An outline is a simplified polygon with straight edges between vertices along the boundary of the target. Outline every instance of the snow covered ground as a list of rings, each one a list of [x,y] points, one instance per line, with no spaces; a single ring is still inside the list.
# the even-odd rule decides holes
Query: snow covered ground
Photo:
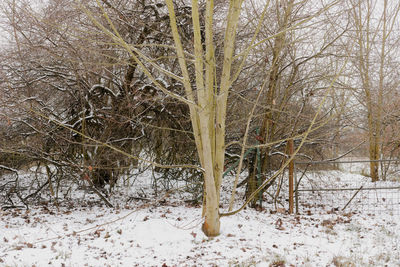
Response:
[[[375,214],[368,212],[329,208],[331,198],[327,204],[314,204],[322,209],[303,210],[297,215],[287,215],[280,209],[276,212],[268,206],[262,211],[247,209],[233,216],[221,218],[221,235],[214,238],[207,238],[201,231],[201,208],[184,202],[175,194],[156,204],[147,201],[127,200],[117,196],[111,200],[118,207],[113,209],[104,207],[97,202],[81,205],[60,205],[59,210],[52,204],[31,206],[29,210],[23,209],[10,209],[0,212],[0,266],[400,266],[400,215],[392,213]],[[341,182],[347,179],[360,180],[362,176],[335,171],[317,177],[339,177]],[[96,195],[84,194],[85,199],[96,198]],[[133,193],[121,189],[120,195]],[[141,184],[146,187],[146,176]],[[226,207],[227,196],[222,198]],[[238,197],[238,204],[243,200]]]

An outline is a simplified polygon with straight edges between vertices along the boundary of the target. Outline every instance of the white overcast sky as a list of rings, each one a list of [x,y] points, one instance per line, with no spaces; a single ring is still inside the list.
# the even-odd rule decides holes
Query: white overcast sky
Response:
[[[4,18],[3,9],[6,1],[0,0],[0,7],[2,7],[0,10],[0,47],[2,47],[8,43],[9,36],[8,36],[3,27],[4,27]],[[47,2],[52,0],[28,0],[31,4],[31,5],[34,10],[37,8],[43,7]],[[381,14],[383,7],[383,1],[381,0],[375,0],[374,3],[376,5],[374,10],[377,14],[378,18]],[[393,4],[390,0],[389,5]]]

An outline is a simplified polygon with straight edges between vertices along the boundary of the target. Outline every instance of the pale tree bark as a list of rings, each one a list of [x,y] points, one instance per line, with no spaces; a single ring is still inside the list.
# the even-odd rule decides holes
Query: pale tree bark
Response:
[[[375,127],[373,115],[374,115],[373,104],[371,88],[370,73],[371,42],[375,39],[371,40],[370,26],[372,14],[371,3],[369,0],[366,3],[365,18],[363,14],[363,6],[360,0],[352,9],[355,26],[357,43],[359,52],[357,57],[358,59],[358,69],[361,81],[365,99],[367,118],[367,122],[369,146],[368,152],[370,160],[370,174],[372,181],[378,181],[378,163],[375,161],[378,159],[376,153],[375,137],[377,133]]]
[[[392,6],[393,9],[391,14],[388,14],[389,9],[388,4],[388,0],[384,0],[383,6],[382,17],[381,21],[383,22],[382,28],[380,57],[379,80],[377,106],[377,124],[376,126],[378,134],[375,137],[375,150],[378,157],[382,157],[380,156],[383,155],[382,148],[383,150],[384,132],[383,128],[384,118],[384,110],[385,106],[384,95],[389,88],[386,88],[386,73],[385,69],[388,65],[388,51],[392,49],[388,45],[389,39],[394,29],[395,24],[398,19],[398,15],[400,11],[400,2]],[[382,178],[384,179],[385,175],[382,172]]]
[[[370,162],[370,175],[372,182],[379,181],[379,160],[381,157],[382,138],[383,134],[382,127],[384,103],[385,83],[385,67],[387,64],[387,42],[388,38],[391,33],[398,14],[399,5],[397,4],[393,10],[392,16],[388,17],[388,0],[383,0],[383,6],[382,13],[377,23],[373,24],[373,20],[376,13],[373,1],[361,1],[353,2],[352,13],[355,29],[355,36],[358,48],[357,63],[357,68],[362,85],[363,92],[365,99],[368,136],[369,146],[368,151]],[[375,73],[378,78],[378,85],[373,84],[373,77]],[[374,60],[375,56],[379,56],[379,60]],[[388,23],[392,23],[388,30]],[[380,42],[380,47],[376,45],[375,44]],[[374,72],[375,68],[380,71]]]
[[[382,124],[383,102],[384,80],[384,68],[386,60],[385,59],[385,55],[387,35],[387,0],[384,0],[384,5],[382,13],[382,20],[383,24],[382,29],[382,36],[381,45],[380,58],[379,79],[378,96],[377,103],[376,126],[376,133],[374,136],[374,158],[380,159],[381,152],[382,130]],[[379,174],[378,170],[379,164],[377,161],[376,164],[378,166],[374,166],[375,176],[371,176],[373,182],[379,180]]]
[[[205,219],[202,229],[207,236],[215,236],[219,234],[220,230],[219,210],[220,190],[222,178],[225,149],[225,126],[227,103],[229,88],[233,82],[231,78],[231,69],[233,58],[236,33],[242,2],[242,0],[235,0],[231,1],[227,17],[227,23],[224,42],[224,55],[223,66],[219,86],[216,82],[215,75],[216,64],[214,54],[213,27],[214,5],[213,0],[207,1],[205,15],[205,51],[203,51],[203,45],[201,39],[199,7],[198,1],[192,0],[192,15],[194,34],[194,48],[195,76],[197,91],[197,106],[190,109],[194,134],[198,152],[204,172],[204,204],[203,211]],[[166,1],[169,10],[172,32],[185,82],[184,84],[187,94],[192,94],[193,91],[190,84],[183,49],[180,43],[179,36],[172,0]]]

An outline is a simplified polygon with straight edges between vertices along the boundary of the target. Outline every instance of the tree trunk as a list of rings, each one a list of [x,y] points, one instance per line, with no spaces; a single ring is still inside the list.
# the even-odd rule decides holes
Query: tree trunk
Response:
[[[272,140],[275,127],[274,121],[276,112],[273,111],[273,108],[276,104],[276,94],[279,78],[279,70],[281,66],[281,55],[283,50],[286,46],[286,31],[284,31],[289,25],[289,20],[294,4],[294,0],[288,0],[283,16],[278,12],[279,31],[283,31],[284,32],[276,36],[273,49],[273,55],[271,68],[269,72],[269,79],[267,95],[264,103],[268,108],[262,122],[260,134],[262,144],[266,144]],[[247,188],[246,196],[249,196],[257,189],[256,177],[258,162],[256,154],[253,162],[254,166],[252,166],[253,172],[250,172],[248,182],[250,183]],[[261,151],[261,163],[260,174],[263,178],[262,183],[265,179],[265,173],[270,165],[270,147],[264,147]],[[255,207],[256,200],[253,200],[250,206]]]

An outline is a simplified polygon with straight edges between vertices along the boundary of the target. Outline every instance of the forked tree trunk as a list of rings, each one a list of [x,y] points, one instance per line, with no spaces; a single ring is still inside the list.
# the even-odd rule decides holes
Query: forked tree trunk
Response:
[[[225,151],[225,131],[227,102],[229,89],[232,84],[231,71],[236,33],[241,7],[243,0],[231,0],[227,19],[227,23],[224,41],[224,57],[219,86],[215,78],[216,63],[214,53],[213,26],[214,5],[212,0],[206,1],[205,20],[205,44],[202,43],[200,22],[199,5],[198,0],[192,0],[192,12],[195,77],[197,96],[196,100],[193,92],[184,52],[178,29],[172,0],[165,0],[169,11],[170,23],[182,75],[187,99],[194,104],[189,104],[191,119],[197,150],[203,170],[204,184],[204,195],[203,208],[204,222],[202,229],[207,236],[219,236],[220,228],[219,211],[220,191]]]

